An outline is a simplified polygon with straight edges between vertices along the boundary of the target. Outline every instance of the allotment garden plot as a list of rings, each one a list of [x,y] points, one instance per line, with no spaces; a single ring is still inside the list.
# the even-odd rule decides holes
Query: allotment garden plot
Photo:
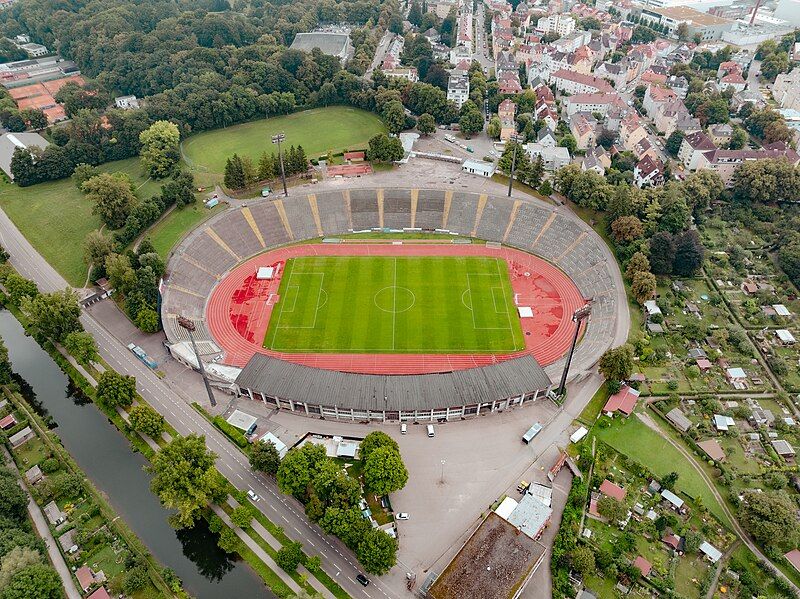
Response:
[[[291,259],[286,263],[279,291],[279,299],[263,344],[269,349],[292,352],[447,353],[511,352],[522,350],[525,346],[505,260],[491,257],[459,256],[310,256]]]

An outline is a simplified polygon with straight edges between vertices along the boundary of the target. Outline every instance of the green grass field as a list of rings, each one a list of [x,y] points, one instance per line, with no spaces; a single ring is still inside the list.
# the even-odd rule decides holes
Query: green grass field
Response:
[[[90,232],[101,227],[100,219],[92,213],[93,205],[69,178],[22,188],[8,182],[0,183],[0,205],[26,238],[42,255],[71,285],[84,286],[88,270],[83,261],[82,250],[84,237]],[[98,167],[103,172],[123,172],[131,176],[138,198],[147,198],[160,192],[160,183],[149,179],[141,170],[138,157],[107,163]]]
[[[302,145],[309,157],[316,157],[331,150],[335,152],[347,149],[366,148],[370,137],[386,130],[379,117],[372,113],[349,107],[335,106],[305,111],[289,115],[260,120],[193,135],[183,142],[183,152],[189,163],[199,173],[223,174],[226,159],[236,153],[257,160],[263,151],[277,152],[270,140],[271,136],[281,132],[286,134],[286,148],[292,145]]]
[[[272,314],[264,345],[279,351],[360,353],[486,353],[507,352],[525,348],[505,261],[482,257],[303,257],[288,260],[279,290],[280,300]]]
[[[196,201],[193,205],[186,206],[180,209],[173,209],[164,219],[157,223],[149,230],[147,235],[160,256],[165,259],[172,248],[184,235],[188,231],[192,230],[200,223],[225,208],[222,203],[211,209],[205,208],[201,202]]]

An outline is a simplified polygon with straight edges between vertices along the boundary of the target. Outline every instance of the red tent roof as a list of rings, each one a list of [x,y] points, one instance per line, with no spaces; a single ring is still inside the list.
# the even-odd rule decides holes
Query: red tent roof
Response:
[[[800,549],[794,549],[783,556],[800,572]]]
[[[648,576],[652,568],[652,564],[642,556],[638,556],[634,561],[633,566],[638,569],[639,569],[643,576]]]
[[[637,403],[640,392],[624,384],[620,391],[609,398],[603,409],[603,412],[614,412],[618,411],[628,415],[632,413]]]
[[[618,501],[623,501],[626,495],[626,490],[607,479],[604,480],[599,489],[601,493],[614,499]]]

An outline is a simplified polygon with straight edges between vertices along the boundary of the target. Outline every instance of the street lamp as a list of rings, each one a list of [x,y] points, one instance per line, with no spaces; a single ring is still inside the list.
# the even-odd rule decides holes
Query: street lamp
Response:
[[[591,313],[591,306],[592,298],[590,298],[584,306],[578,309],[573,313],[572,320],[575,324],[575,329],[573,338],[567,358],[561,380],[558,392],[558,396],[563,396],[565,392],[565,387],[568,374],[579,334],[581,322],[589,317]]]
[[[277,144],[278,147],[279,159],[281,170],[281,174],[284,192],[285,197],[288,197],[284,164],[281,147],[281,142],[285,141],[286,137],[284,133],[279,133],[271,137],[272,144]]]
[[[507,195],[511,197],[515,170],[516,164],[516,158],[518,145],[518,141],[521,139],[519,135],[513,133],[509,138],[510,142],[514,143],[514,149],[512,157],[512,162]]]
[[[445,459],[441,459],[441,467],[440,484],[444,484],[444,468],[446,461]]]
[[[197,347],[194,338],[193,333],[196,329],[195,323],[191,320],[183,316],[179,316],[177,321],[180,326],[187,331],[197,360],[199,372],[201,373],[209,399],[211,406],[216,406],[216,402],[209,382]]]

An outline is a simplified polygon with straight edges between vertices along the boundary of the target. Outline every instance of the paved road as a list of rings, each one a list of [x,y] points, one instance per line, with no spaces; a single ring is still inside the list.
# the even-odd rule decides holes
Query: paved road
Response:
[[[18,479],[18,483],[28,498],[27,508],[38,534],[44,542],[50,561],[60,577],[68,599],[81,599],[81,595],[75,584],[70,570],[66,563],[52,534],[45,518],[39,506],[34,501],[26,484],[22,479]],[[12,457],[4,445],[2,448],[3,460],[10,469],[16,470]]]
[[[355,574],[361,571],[353,554],[336,538],[327,534],[306,519],[302,505],[294,499],[282,494],[270,478],[252,472],[244,456],[220,433],[188,405],[192,400],[175,389],[171,389],[91,316],[84,312],[81,321],[85,329],[96,339],[101,357],[121,373],[137,378],[137,390],[148,403],[163,415],[179,434],[197,433],[206,436],[206,445],[218,455],[217,468],[233,485],[242,490],[252,489],[263,499],[255,504],[269,518],[284,529],[288,537],[303,542],[305,551],[310,555],[319,555],[324,569],[353,597],[397,597],[386,584],[375,578],[366,589],[354,580]],[[4,212],[0,210],[0,242],[9,254],[11,264],[24,276],[36,282],[42,292],[58,291],[68,287],[66,282],[32,247],[16,228]]]

